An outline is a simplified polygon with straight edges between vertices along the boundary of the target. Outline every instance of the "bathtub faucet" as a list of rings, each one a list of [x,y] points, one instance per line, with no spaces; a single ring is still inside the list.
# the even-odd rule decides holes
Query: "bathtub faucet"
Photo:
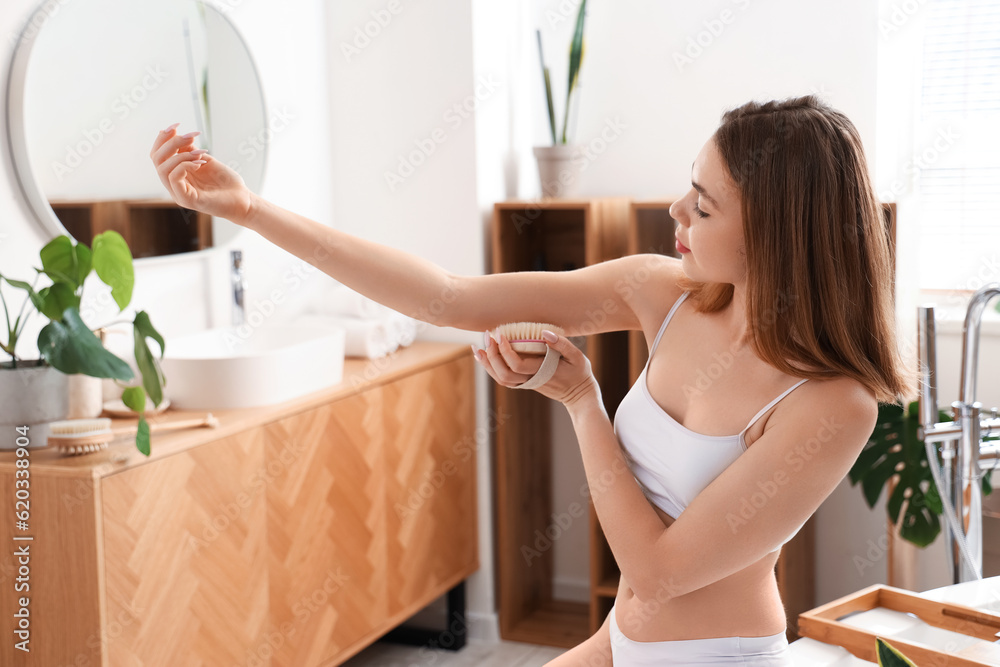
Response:
[[[976,291],[970,299],[963,327],[962,361],[959,400],[951,403],[953,411],[952,421],[938,422],[934,318],[934,307],[930,305],[918,306],[918,345],[920,380],[918,436],[923,440],[928,451],[928,459],[944,505],[945,516],[946,553],[955,584],[982,577],[982,500],[981,479],[985,471],[991,470],[1000,463],[1000,443],[983,444],[982,437],[1000,433],[1000,418],[995,407],[984,417],[981,403],[976,401],[978,355],[981,319],[986,305],[993,297],[1000,296],[1000,283],[991,283]],[[936,455],[939,445],[942,463],[938,466]]]

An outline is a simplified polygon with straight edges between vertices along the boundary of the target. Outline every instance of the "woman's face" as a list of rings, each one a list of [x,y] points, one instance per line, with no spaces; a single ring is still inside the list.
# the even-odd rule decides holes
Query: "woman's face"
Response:
[[[674,237],[690,251],[681,253],[682,267],[689,278],[703,282],[736,284],[744,280],[746,270],[742,216],[739,195],[716,148],[714,139],[708,139],[692,165],[692,187],[683,197],[672,204],[668,212],[678,222]]]

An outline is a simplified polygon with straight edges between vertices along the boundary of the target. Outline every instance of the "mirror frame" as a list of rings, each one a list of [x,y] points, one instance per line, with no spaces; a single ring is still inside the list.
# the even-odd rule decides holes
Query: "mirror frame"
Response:
[[[57,217],[37,182],[33,171],[24,129],[24,92],[28,66],[37,34],[43,29],[47,20],[58,13],[58,8],[50,12],[51,0],[42,0],[19,31],[8,72],[7,87],[7,112],[6,133],[15,175],[22,194],[44,231],[55,236],[64,234],[72,237]],[[232,29],[245,52],[257,81],[262,107],[265,113],[264,130],[268,128],[268,108],[258,65],[243,34],[221,8],[212,0],[192,0],[200,2],[208,9],[216,12]],[[223,246],[214,245],[214,238],[212,247],[192,251],[147,257],[134,258],[134,262],[155,262],[168,259],[200,257]],[[266,177],[270,147],[270,141],[263,142],[261,175],[257,190],[262,189]],[[239,237],[245,231],[233,222],[227,221],[239,228],[230,241]],[[171,197],[164,191],[165,199]]]

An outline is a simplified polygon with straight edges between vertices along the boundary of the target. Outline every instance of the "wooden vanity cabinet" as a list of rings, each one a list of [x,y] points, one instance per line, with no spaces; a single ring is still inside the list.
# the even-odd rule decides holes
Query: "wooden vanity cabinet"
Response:
[[[345,360],[344,382],[334,388],[264,409],[217,411],[221,427],[153,435],[152,455],[146,460],[129,441],[113,443],[107,451],[80,457],[58,457],[52,449],[32,450],[33,508],[32,653],[15,652],[10,641],[0,643],[0,665],[101,666],[252,665],[256,667],[339,665],[477,570],[475,399],[473,362],[464,345],[420,341],[382,360]],[[6,498],[13,497],[13,454],[0,453],[0,489]],[[13,594],[9,575],[0,602],[3,632],[12,637]],[[0,557],[0,574],[17,572],[8,548]],[[0,537],[12,545],[13,526],[0,521]],[[163,420],[192,416],[178,411]]]

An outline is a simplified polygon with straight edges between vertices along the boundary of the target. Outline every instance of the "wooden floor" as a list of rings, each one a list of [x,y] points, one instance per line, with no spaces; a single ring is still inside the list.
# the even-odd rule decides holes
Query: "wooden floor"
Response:
[[[377,642],[345,663],[342,667],[409,667],[413,665],[432,665],[439,667],[540,667],[565,652],[565,649],[511,641],[501,641],[497,643],[484,643],[470,640],[464,648],[459,651],[433,650],[387,643]]]

